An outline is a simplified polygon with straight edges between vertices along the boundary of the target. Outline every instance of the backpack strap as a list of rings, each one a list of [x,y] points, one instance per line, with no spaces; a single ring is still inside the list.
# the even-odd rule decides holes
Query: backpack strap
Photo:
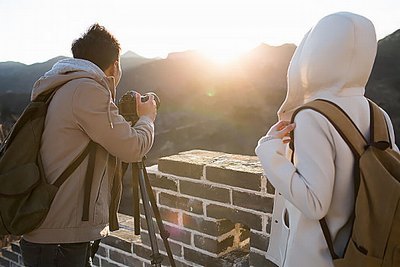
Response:
[[[92,141],[90,141],[88,146],[90,146],[89,159],[85,177],[84,192],[84,199],[83,208],[82,221],[89,221],[89,213],[90,199],[92,184],[94,171],[95,161],[96,149],[96,145],[97,144]]]
[[[380,149],[384,150],[387,148],[392,147],[392,145],[389,134],[388,127],[384,114],[380,108],[375,103],[370,100],[368,100],[370,108],[370,116],[371,120],[370,133],[370,144]]]
[[[318,99],[311,102],[307,103],[296,110],[292,116],[291,120],[293,124],[296,114],[305,109],[311,109],[321,114],[328,119],[351,149],[353,153],[357,158],[362,155],[368,143],[360,131],[354,123],[346,113],[337,105],[329,101],[325,100]],[[291,148],[294,152],[294,145],[291,141]],[[293,130],[292,133],[292,141],[293,139]]]
[[[56,180],[56,181],[52,184],[58,188],[64,183],[69,176],[73,173],[86,157],[89,153],[94,154],[96,146],[96,145],[97,144],[92,141],[90,141],[82,153],[68,166]]]
[[[96,143],[91,140],[86,147],[82,153],[69,165],[57,179],[57,180],[52,184],[58,188],[65,182],[68,177],[72,174],[89,154],[89,159],[86,173],[85,177],[84,192],[84,199],[83,208],[82,221],[89,221],[89,211],[90,199],[91,189],[93,178],[95,160],[96,148]]]

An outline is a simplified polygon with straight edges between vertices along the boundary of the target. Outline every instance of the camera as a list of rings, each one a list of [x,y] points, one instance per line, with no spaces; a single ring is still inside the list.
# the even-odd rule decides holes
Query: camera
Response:
[[[137,92],[135,91],[128,91],[119,99],[118,104],[119,112],[127,121],[131,121],[133,126],[139,119],[139,117],[137,113],[136,104],[136,96]],[[156,103],[157,109],[159,108],[160,104],[160,100],[158,96],[153,92],[149,92],[142,96],[141,97],[141,102],[146,102],[149,98],[150,95],[153,95]]]

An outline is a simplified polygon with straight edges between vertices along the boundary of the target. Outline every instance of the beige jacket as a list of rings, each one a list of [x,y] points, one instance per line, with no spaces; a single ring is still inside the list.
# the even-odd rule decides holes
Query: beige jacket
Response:
[[[347,145],[327,119],[315,111],[305,110],[298,113],[295,120],[296,126],[294,133],[295,150],[294,165],[290,161],[291,151],[279,138],[259,143],[256,151],[267,177],[276,189],[270,243],[266,257],[279,266],[292,267],[334,267],[319,222],[325,216],[333,240],[336,254],[342,255],[350,235],[350,227],[344,227],[352,212],[354,203],[353,181],[354,161],[353,156]],[[303,104],[316,99],[326,99],[339,105],[350,117],[368,140],[369,136],[369,109],[367,101],[364,96],[365,88],[375,57],[377,45],[374,28],[369,20],[358,15],[343,12],[330,15],[322,19],[306,35],[293,56],[288,71],[288,94],[278,114],[281,119],[290,120],[293,111]],[[395,145],[393,128],[389,118],[385,113],[392,141]]]
[[[154,125],[150,118],[142,116],[133,128],[119,113],[115,102],[115,87],[113,77],[106,77],[103,71],[94,64],[86,60],[74,59],[66,59],[60,61],[48,72],[35,83],[32,93],[32,99],[52,88],[61,86],[54,96],[49,106],[42,138],[41,153],[44,169],[48,182],[53,183],[63,171],[84,149],[91,139],[98,144],[97,148],[93,179],[90,197],[89,214],[89,221],[82,221],[84,190],[84,181],[88,160],[87,158],[63,184],[56,195],[49,212],[42,225],[37,229],[23,236],[27,241],[39,243],[60,243],[83,242],[98,239],[107,235],[109,231],[108,227],[110,216],[114,219],[119,204],[121,193],[121,180],[114,180],[117,168],[117,158],[125,162],[138,162],[150,149],[153,143],[154,135]]]

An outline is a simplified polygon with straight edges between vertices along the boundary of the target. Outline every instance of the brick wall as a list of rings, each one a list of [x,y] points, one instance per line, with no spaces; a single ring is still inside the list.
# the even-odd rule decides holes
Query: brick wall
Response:
[[[160,159],[158,165],[147,168],[158,206],[166,229],[170,234],[169,241],[177,266],[234,266],[238,267],[251,266],[275,266],[265,259],[265,252],[268,245],[271,222],[274,189],[262,175],[262,169],[256,157],[229,154],[198,150],[193,150],[176,155]],[[150,266],[150,260],[151,248],[145,218],[141,207],[141,236],[133,236],[133,217],[120,214],[119,218],[121,229],[113,233],[102,242],[94,263],[98,266],[134,266],[145,267]],[[21,266],[21,259],[17,243],[13,243],[11,247],[3,248],[0,260],[0,266]],[[162,241],[158,235],[158,244],[161,252],[164,256],[163,264],[168,265],[168,261]],[[122,205],[127,206],[125,202],[131,199],[127,190]]]

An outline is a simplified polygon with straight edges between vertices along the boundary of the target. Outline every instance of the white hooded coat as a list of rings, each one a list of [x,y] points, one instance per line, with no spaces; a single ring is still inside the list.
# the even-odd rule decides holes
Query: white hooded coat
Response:
[[[353,181],[354,161],[351,150],[326,118],[312,110],[303,110],[295,117],[294,144],[295,148],[294,165],[290,162],[291,152],[287,145],[283,144],[281,139],[275,139],[259,142],[256,151],[267,177],[276,189],[270,243],[267,253],[267,258],[279,266],[292,267],[332,267],[333,263],[319,223],[320,218],[325,217],[334,243],[335,252],[342,257],[350,235],[350,224],[346,225],[352,212],[354,203]],[[325,99],[335,103],[347,113],[363,134],[369,141],[369,105],[364,95],[367,82],[375,59],[377,44],[374,26],[367,18],[351,13],[341,12],[324,17],[305,36],[292,58],[288,72],[288,91],[287,96],[278,113],[280,120],[290,120],[294,111],[303,104],[316,99]],[[395,143],[392,123],[385,112],[393,148],[398,151]]]

